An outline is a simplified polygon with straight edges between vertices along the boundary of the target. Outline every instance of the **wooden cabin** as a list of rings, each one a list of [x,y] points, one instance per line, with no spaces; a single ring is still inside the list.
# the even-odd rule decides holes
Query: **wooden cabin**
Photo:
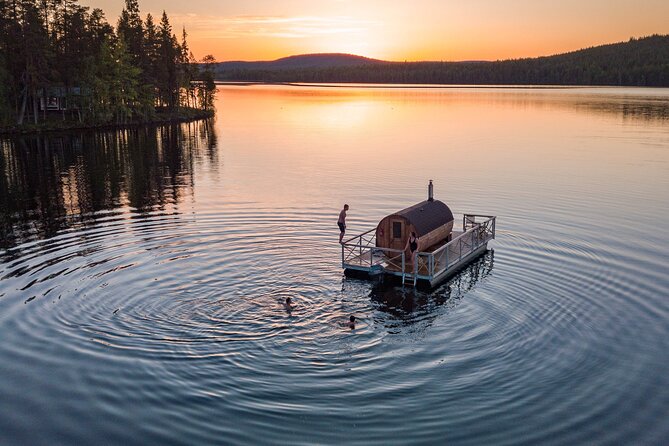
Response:
[[[450,239],[454,222],[454,218],[449,206],[438,200],[434,200],[432,182],[430,181],[427,200],[387,216],[380,221],[376,229],[376,247],[404,250],[412,231],[416,233],[418,239],[418,251],[425,251],[434,246]]]
[[[39,99],[39,103],[40,111],[46,112],[57,111],[65,111],[69,109],[78,109],[81,98],[88,97],[92,94],[90,88],[73,87],[67,88],[60,86],[54,86],[50,87],[37,89],[37,95]]]

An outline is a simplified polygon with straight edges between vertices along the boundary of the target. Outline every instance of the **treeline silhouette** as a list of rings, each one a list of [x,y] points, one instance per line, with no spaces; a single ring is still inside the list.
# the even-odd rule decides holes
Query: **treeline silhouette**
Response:
[[[154,120],[159,112],[175,113],[185,108],[207,110],[213,108],[213,73],[200,65],[188,48],[185,28],[180,42],[173,31],[165,11],[158,24],[150,14],[141,19],[138,0],[125,0],[125,6],[115,28],[106,21],[103,11],[82,6],[75,0],[0,0],[0,126],[20,126],[26,123],[37,124],[54,118],[54,112],[58,119],[93,124],[119,124]],[[213,57],[207,56],[202,62],[214,62]]]
[[[217,80],[232,81],[338,83],[446,84],[503,85],[576,85],[645,86],[664,87],[669,86],[669,35],[655,35],[639,39],[632,39],[628,42],[599,46],[554,56],[487,62],[389,62],[344,66],[326,66],[295,69],[217,69],[216,74]]]

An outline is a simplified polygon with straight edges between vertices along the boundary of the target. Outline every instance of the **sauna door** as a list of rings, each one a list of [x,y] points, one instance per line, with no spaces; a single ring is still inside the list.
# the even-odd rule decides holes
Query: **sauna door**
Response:
[[[404,222],[401,220],[391,220],[390,225],[390,248],[395,249],[403,249],[405,245],[404,234]]]

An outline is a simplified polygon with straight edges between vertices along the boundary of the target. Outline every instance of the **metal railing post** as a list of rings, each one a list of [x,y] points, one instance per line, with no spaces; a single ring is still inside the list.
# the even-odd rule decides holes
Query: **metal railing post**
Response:
[[[405,254],[403,251],[401,254],[402,273],[402,283],[404,286],[405,276]]]
[[[461,261],[462,257],[462,240],[464,239],[460,238],[459,243],[459,261]]]
[[[419,259],[420,257],[418,253],[416,253],[415,260],[415,262],[413,262],[413,285],[415,288],[417,278],[418,270]]]

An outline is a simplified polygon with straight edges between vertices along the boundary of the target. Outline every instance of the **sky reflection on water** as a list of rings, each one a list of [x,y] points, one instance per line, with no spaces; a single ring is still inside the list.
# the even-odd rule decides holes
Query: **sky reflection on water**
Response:
[[[221,86],[215,121],[133,130],[5,139],[0,144],[0,440],[17,444],[138,443],[347,443],[556,444],[663,444],[669,437],[664,415],[668,406],[669,286],[666,269],[669,174],[669,89],[455,89],[252,86]],[[488,253],[438,289],[426,292],[345,278],[341,272],[336,217],[344,201],[350,204],[349,232],[368,230],[387,214],[424,199],[428,179],[434,179],[436,198],[446,201],[457,216],[471,211],[498,215],[497,237]],[[350,313],[359,317],[354,331],[345,326]],[[292,297],[296,307],[287,313],[284,298]]]

